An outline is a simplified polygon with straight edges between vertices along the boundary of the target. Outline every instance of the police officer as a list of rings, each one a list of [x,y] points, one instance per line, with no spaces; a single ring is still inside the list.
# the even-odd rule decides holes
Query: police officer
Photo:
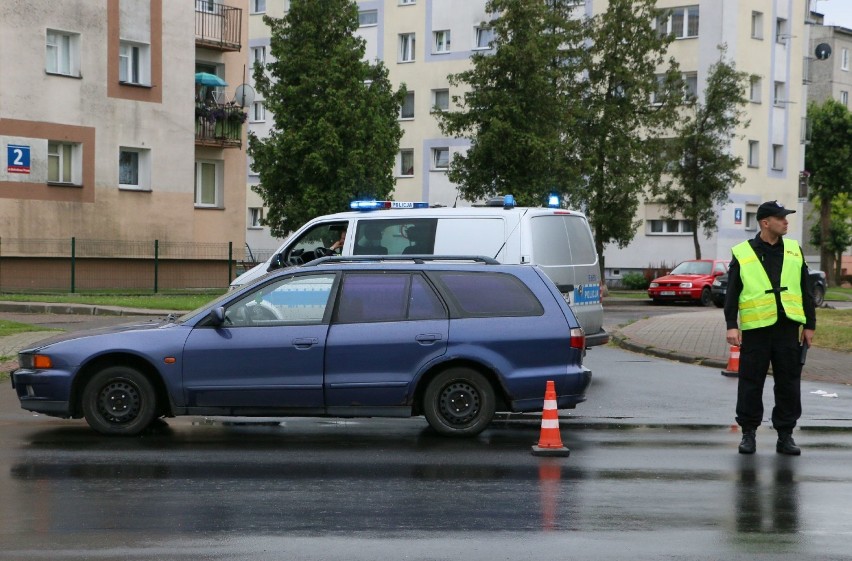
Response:
[[[776,201],[769,201],[759,205],[756,216],[761,231],[755,237],[733,247],[725,305],[726,335],[727,343],[741,346],[736,419],[742,430],[742,440],[739,446],[739,454],[753,454],[756,450],[756,430],[763,418],[763,390],[770,362],[773,370],[775,402],[771,419],[778,436],[776,451],[781,454],[798,455],[802,452],[793,441],[792,432],[801,414],[800,386],[802,345],[810,347],[816,324],[814,302],[807,269],[799,243],[783,238],[788,228],[787,215],[794,213]]]

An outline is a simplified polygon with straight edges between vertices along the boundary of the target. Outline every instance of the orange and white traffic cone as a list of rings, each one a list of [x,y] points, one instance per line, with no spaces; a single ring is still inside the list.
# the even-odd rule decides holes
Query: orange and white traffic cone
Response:
[[[547,381],[543,410],[539,444],[532,447],[532,454],[539,456],[556,456],[565,457],[570,454],[570,450],[563,446],[559,429],[559,424],[555,386],[554,381]]]
[[[730,377],[738,377],[740,352],[740,347],[731,344],[730,349],[730,354],[726,369],[721,371],[722,375]]]

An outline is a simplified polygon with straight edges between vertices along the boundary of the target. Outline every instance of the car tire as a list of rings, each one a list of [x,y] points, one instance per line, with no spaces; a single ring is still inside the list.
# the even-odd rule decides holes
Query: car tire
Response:
[[[712,301],[712,296],[711,291],[709,287],[705,287],[701,292],[700,301],[700,305],[706,307],[710,306],[713,302]]]
[[[93,376],[85,386],[82,396],[82,407],[84,416],[90,427],[101,434],[131,436],[137,435],[148,427],[157,415],[156,393],[153,386],[146,376],[137,370],[126,366],[114,366],[103,369]]]
[[[820,307],[824,303],[825,297],[825,287],[819,284],[815,284],[813,288],[814,299],[814,303],[816,307]]]
[[[434,430],[443,435],[457,437],[472,437],[483,431],[492,420],[495,410],[495,392],[487,378],[477,371],[467,368],[458,367],[448,369],[440,373],[429,382],[423,397],[423,409],[425,417]]]

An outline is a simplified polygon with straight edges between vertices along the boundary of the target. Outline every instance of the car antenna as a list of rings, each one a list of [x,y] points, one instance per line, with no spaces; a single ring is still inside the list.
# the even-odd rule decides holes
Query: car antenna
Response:
[[[496,260],[501,251],[503,250],[506,245],[508,240],[515,231],[519,226],[521,222],[523,217],[529,210],[527,207],[523,212],[520,218],[517,223],[509,234],[504,240],[500,247],[497,251],[493,258]]]

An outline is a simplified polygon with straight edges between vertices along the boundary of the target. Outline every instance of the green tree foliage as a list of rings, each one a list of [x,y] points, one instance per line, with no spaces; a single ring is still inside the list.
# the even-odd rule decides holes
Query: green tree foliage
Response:
[[[669,172],[675,182],[655,191],[659,196],[669,216],[680,215],[691,223],[696,259],[701,259],[698,230],[703,228],[708,238],[717,228],[717,207],[727,202],[731,188],[745,180],[738,171],[744,160],[731,154],[730,146],[737,128],[743,124],[748,125],[743,108],[748,102],[745,94],[749,78],[747,73],[737,71],[733,63],[725,60],[726,47],[721,46],[719,61],[710,67],[703,99],[696,97],[687,100],[687,106],[681,113],[681,124],[677,136],[671,140]]]
[[[452,96],[460,110],[439,112],[437,118],[443,134],[472,139],[467,154],[455,154],[450,167],[449,178],[459,184],[459,194],[469,201],[512,192],[520,205],[542,205],[551,191],[565,192],[576,187],[581,176],[576,146],[580,138],[568,132],[576,128],[577,93],[585,51],[583,47],[582,19],[571,16],[578,3],[573,0],[550,1],[540,0],[490,0],[485,7],[495,17],[490,21],[494,34],[493,51],[473,55],[471,69],[448,77],[451,85],[466,87],[467,91],[461,96]]]
[[[655,9],[656,0],[610,0],[608,10],[590,19],[589,31],[593,55],[587,66],[587,83],[581,100],[585,115],[580,130],[571,132],[581,140],[578,153],[586,165],[586,186],[568,194],[572,206],[584,209],[592,224],[602,274],[604,269],[604,247],[612,242],[623,248],[632,240],[641,221],[635,219],[641,195],[659,182],[664,163],[661,139],[668,135],[675,122],[682,97],[682,87],[677,64],[672,58],[666,59],[666,53],[673,37],[661,31],[661,24],[668,20],[668,12]],[[667,71],[658,77],[659,67]]]
[[[834,283],[839,285],[842,274],[842,255],[852,244],[852,199],[849,194],[844,193],[837,196],[830,204],[830,221],[827,238],[823,237],[821,223],[817,222],[811,227],[811,243],[832,253],[834,261],[834,268],[830,271],[834,276]],[[814,201],[820,203],[819,198]]]
[[[852,115],[846,107],[830,98],[822,104],[810,103],[808,107],[808,116],[812,125],[811,143],[806,151],[805,166],[809,173],[809,199],[819,201],[820,217],[820,235],[822,240],[830,240],[831,212],[831,202],[842,195],[852,195],[852,139]],[[835,269],[833,265],[834,255],[827,243],[821,246],[820,268],[824,271],[829,272]],[[836,285],[839,279],[829,276],[829,285]]]
[[[358,27],[358,6],[353,0],[292,0],[287,14],[281,19],[263,17],[271,32],[270,53],[275,60],[264,67],[256,66],[254,72],[257,88],[275,119],[269,137],[262,139],[250,134],[248,152],[261,181],[256,189],[269,209],[264,221],[274,235],[282,237],[315,216],[345,209],[351,199],[362,197],[388,198],[394,189],[393,167],[402,133],[398,123],[399,111],[405,96],[404,85],[394,92],[387,76],[387,70],[381,62],[364,62],[365,42],[353,34]]]

